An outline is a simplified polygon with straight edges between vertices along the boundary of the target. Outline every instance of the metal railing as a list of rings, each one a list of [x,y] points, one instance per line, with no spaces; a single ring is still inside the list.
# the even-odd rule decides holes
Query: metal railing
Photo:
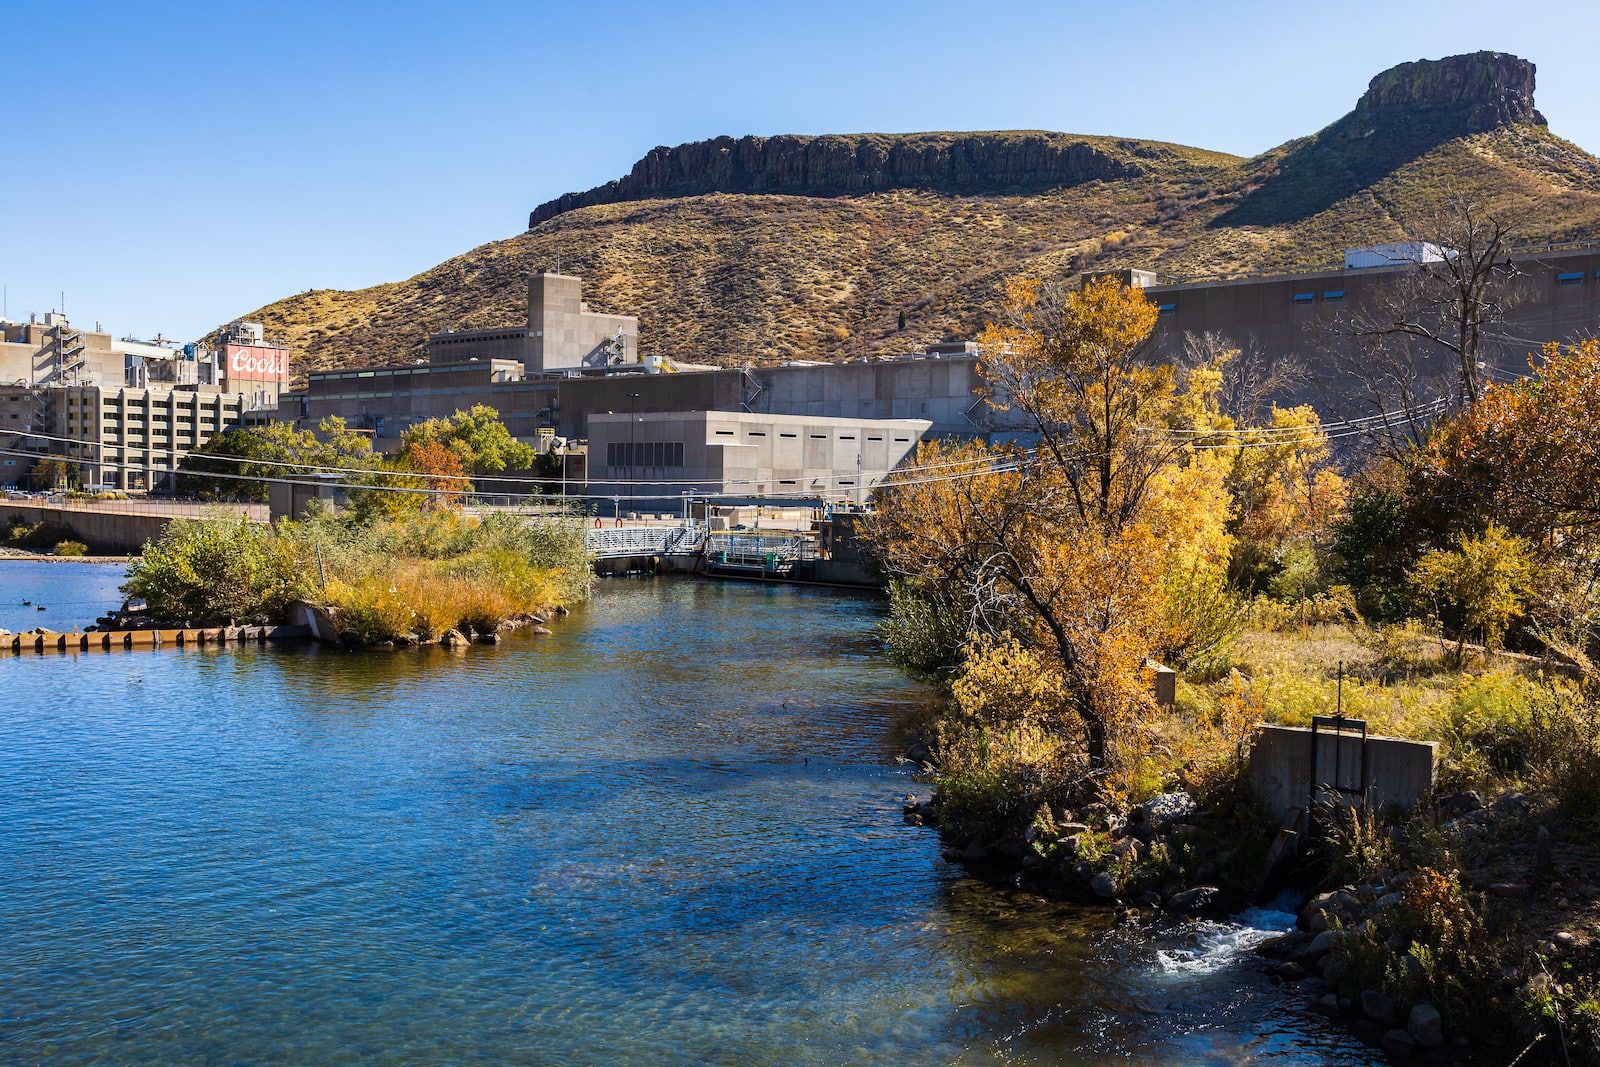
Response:
[[[629,526],[592,528],[586,532],[589,550],[597,557],[661,554],[683,550],[678,548],[679,538],[686,530],[680,526]]]

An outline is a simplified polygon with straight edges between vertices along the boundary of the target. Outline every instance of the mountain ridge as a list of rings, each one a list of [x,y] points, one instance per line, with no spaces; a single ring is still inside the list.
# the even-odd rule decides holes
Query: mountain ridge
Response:
[[[1508,217],[1522,217],[1517,237],[1526,243],[1600,238],[1600,161],[1549,132],[1533,103],[1534,65],[1514,56],[1489,52],[1402,65],[1376,75],[1354,110],[1321,130],[1250,158],[1153,141],[1027,131],[719,140],[651,170],[637,187],[608,182],[600,202],[549,201],[549,214],[524,233],[474,249],[408,279],[350,292],[319,290],[284,298],[251,315],[291,344],[298,371],[416,358],[430,331],[500,326],[525,320],[525,275],[554,265],[585,278],[585,300],[596,310],[640,315],[640,351],[723,365],[892,354],[975,332],[997,305],[1006,276],[1137,266],[1190,277],[1336,268],[1346,247],[1410,239],[1421,222],[1465,189]],[[993,187],[963,195],[938,188],[937,181],[978,181],[961,158],[985,160]],[[865,145],[872,168],[844,171],[840,159],[857,160]],[[700,192],[713,178],[738,187]],[[807,170],[806,153],[818,142],[817,166]],[[739,143],[756,140],[739,165]],[[882,185],[838,192],[839,184]]]

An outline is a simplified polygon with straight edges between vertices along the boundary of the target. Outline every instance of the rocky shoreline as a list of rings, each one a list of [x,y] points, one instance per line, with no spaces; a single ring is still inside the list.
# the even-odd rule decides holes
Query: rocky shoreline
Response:
[[[1535,802],[1515,791],[1487,803],[1470,791],[1435,798],[1420,818],[1434,836],[1425,849],[1396,824],[1383,830],[1391,865],[1315,893],[1316,882],[1328,885],[1328,857],[1282,854],[1265,846],[1273,831],[1264,821],[1201,805],[1190,792],[1165,793],[1123,812],[1093,803],[1078,811],[1041,805],[1023,832],[994,840],[960,839],[945,824],[942,795],[929,797],[905,796],[902,809],[905,824],[940,829],[944,859],[991,883],[1038,896],[1115,909],[1121,920],[1157,933],[1196,920],[1229,921],[1253,904],[1293,894],[1298,901],[1295,930],[1264,941],[1254,949],[1266,974],[1290,996],[1401,1063],[1504,1064],[1545,1040],[1525,1005],[1545,993],[1562,991],[1559,974],[1589,974],[1600,951],[1600,851],[1569,841],[1554,843]],[[1462,923],[1479,922],[1496,938],[1485,972],[1436,976],[1439,946],[1407,940],[1415,933],[1414,912],[1429,905],[1429,878],[1455,885]],[[906,756],[926,774],[936,774],[935,755],[919,742]],[[1454,989],[1453,1004],[1429,996],[1444,985]],[[1465,1002],[1489,1007],[1466,1012]]]

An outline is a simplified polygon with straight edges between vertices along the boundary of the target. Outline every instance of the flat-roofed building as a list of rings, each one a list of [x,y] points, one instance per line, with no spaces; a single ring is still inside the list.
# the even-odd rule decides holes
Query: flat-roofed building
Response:
[[[685,495],[714,495],[725,498],[788,498],[797,502],[860,500],[911,455],[931,424],[927,419],[860,419],[729,411],[682,411],[592,414],[588,421],[589,498],[617,500],[618,510],[671,511]]]
[[[253,407],[276,412],[279,388],[287,379],[287,350],[262,338],[259,325],[234,322],[220,332],[220,346],[114,338],[102,330],[77,329],[63,315],[52,313],[29,323],[0,322],[0,484],[22,485],[38,459],[54,456],[68,461],[78,484],[137,491],[167,488],[182,457],[227,427],[239,424],[243,412]]]
[[[636,317],[592,312],[582,298],[580,278],[543,271],[529,277],[527,323],[523,326],[464,331],[447,331],[431,335],[428,341],[429,362],[435,364],[498,360],[520,362],[528,373],[627,366],[638,363],[638,321]]]

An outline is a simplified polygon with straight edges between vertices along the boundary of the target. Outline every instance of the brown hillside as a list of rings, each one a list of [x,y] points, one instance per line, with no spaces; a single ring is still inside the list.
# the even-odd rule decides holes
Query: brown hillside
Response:
[[[1518,221],[1518,238],[1530,242],[1600,238],[1600,161],[1548,132],[1532,105],[1532,64],[1484,52],[1379,74],[1355,111],[1321,132],[1248,160],[1168,144],[1030,133],[837,138],[824,169],[805,170],[811,139],[786,139],[797,158],[786,162],[769,146],[746,155],[762,176],[776,172],[804,193],[688,191],[718,182],[747,188],[755,179],[714,161],[697,176],[683,159],[710,160],[702,144],[661,171],[661,188],[616,183],[544,205],[545,218],[527,233],[475,249],[408,280],[351,292],[321,290],[297,294],[247,315],[292,344],[301,371],[414,357],[430,331],[489,327],[524,321],[526,274],[555,266],[583,276],[591,308],[640,315],[640,351],[726,365],[787,359],[829,359],[913,350],[929,342],[972,335],[994,306],[1007,276],[1135,265],[1189,277],[1335,267],[1345,247],[1402,239],[1454,192],[1465,190]],[[1051,167],[1079,167],[1073,184],[1013,193],[958,193],[936,188],[940,173],[1022,189],[1029,159]],[[881,163],[868,177],[883,188],[861,194],[832,191],[849,177],[840,160],[870,147],[873,159],[894,160],[897,140],[916,148],[917,165]],[[986,179],[970,154],[956,167],[948,145],[981,144],[996,169]]]

